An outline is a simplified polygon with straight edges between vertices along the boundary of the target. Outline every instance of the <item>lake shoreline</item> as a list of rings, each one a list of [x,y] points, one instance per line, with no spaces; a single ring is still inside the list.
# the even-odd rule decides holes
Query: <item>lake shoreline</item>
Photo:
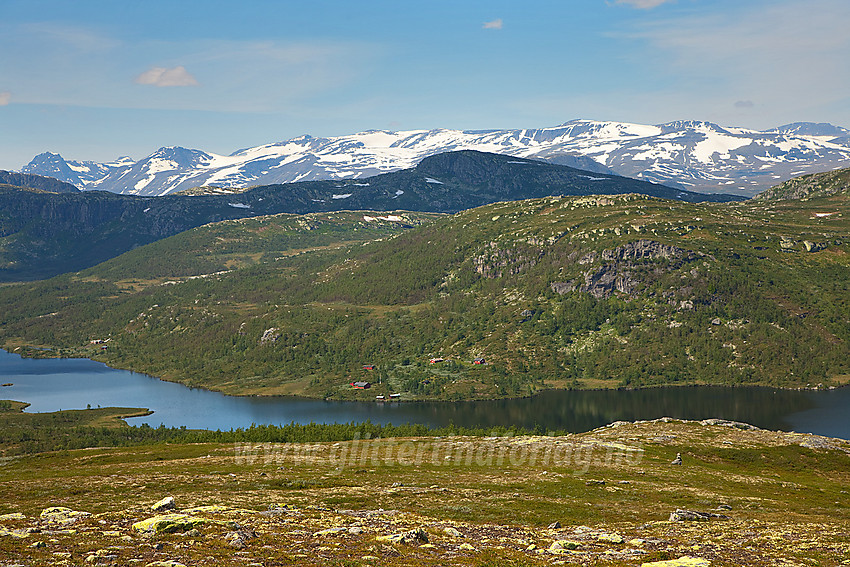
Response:
[[[210,430],[246,428],[253,424],[282,425],[292,423],[361,423],[390,424],[417,423],[432,427],[453,425],[470,428],[514,427],[531,430],[587,431],[616,421],[632,421],[668,417],[692,420],[714,418],[749,423],[767,430],[802,431],[843,438],[850,437],[850,428],[844,418],[850,406],[850,388],[830,390],[796,390],[757,386],[684,385],[630,389],[542,390],[528,397],[457,401],[438,400],[426,401],[414,400],[376,402],[375,397],[345,401],[291,396],[230,395],[202,388],[194,388],[141,373],[115,369],[95,360],[82,358],[51,358],[23,359],[18,354],[0,351],[0,382],[15,382],[15,386],[1,390],[2,398],[24,400],[34,405],[26,411],[31,413],[91,407],[145,407],[154,411],[149,416],[130,419],[128,423]]]
[[[638,391],[665,388],[711,387],[734,388],[763,388],[803,392],[807,391],[818,392],[837,390],[850,387],[850,380],[843,384],[828,386],[795,387],[756,383],[752,384],[719,384],[695,382],[691,383],[655,384],[637,387],[625,387],[614,385],[607,387],[575,387],[563,388],[551,387],[541,388],[530,395],[494,397],[478,397],[471,399],[449,399],[442,397],[406,397],[382,400],[386,403],[457,403],[486,401],[530,399],[548,392],[593,391]],[[11,351],[0,347],[0,351],[31,359],[63,359],[68,360],[81,359],[88,360],[102,364],[109,368],[143,375],[153,379],[183,386],[187,388],[202,390],[236,398],[286,399],[337,402],[361,402],[376,401],[374,397],[355,397],[335,396],[323,397],[304,394],[266,393],[250,391],[236,392],[204,385],[189,384],[183,381],[155,375],[120,365],[113,365],[103,360],[84,356],[37,356],[55,350],[50,347],[33,347],[20,347]],[[34,356],[29,356],[25,353],[14,352],[21,348],[35,349]]]

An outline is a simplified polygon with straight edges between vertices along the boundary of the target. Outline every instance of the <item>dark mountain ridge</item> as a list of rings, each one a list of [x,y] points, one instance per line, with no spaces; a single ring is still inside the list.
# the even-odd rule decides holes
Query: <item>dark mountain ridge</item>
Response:
[[[188,196],[139,197],[96,191],[57,194],[25,192],[11,188],[0,188],[0,281],[38,279],[91,266],[139,246],[211,222],[287,212],[300,214],[346,210],[402,210],[452,213],[490,203],[556,195],[624,194],[632,193],[691,202],[740,200],[737,196],[693,193],[614,175],[605,175],[537,161],[472,151],[460,151],[425,158],[417,167],[360,180],[304,182],[256,187],[239,194]]]

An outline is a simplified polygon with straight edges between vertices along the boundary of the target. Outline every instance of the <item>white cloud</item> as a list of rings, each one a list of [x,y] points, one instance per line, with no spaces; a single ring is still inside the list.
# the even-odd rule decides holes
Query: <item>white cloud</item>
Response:
[[[182,66],[177,66],[172,68],[154,67],[138,75],[135,80],[136,84],[152,85],[159,87],[172,87],[195,86],[199,85],[198,81]]]
[[[737,108],[751,108],[755,106],[754,102],[750,100],[739,100],[734,103],[734,107]]]
[[[659,6],[666,3],[670,2],[674,2],[676,0],[616,0],[616,4],[622,4],[629,5],[635,8],[640,9],[651,9]]]
[[[5,106],[9,104],[11,100],[11,93],[7,91],[4,91],[0,92],[0,106]]]
[[[485,29],[494,29],[499,30],[503,28],[503,22],[501,18],[483,23],[482,28]]]

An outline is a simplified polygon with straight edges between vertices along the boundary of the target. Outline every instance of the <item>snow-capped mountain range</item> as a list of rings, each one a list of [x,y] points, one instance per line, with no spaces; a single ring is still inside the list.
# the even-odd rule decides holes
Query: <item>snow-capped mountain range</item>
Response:
[[[57,178],[87,190],[106,190],[122,194],[163,195],[199,186],[216,186],[224,189],[297,181],[362,178],[414,166],[424,157],[448,151],[469,149],[548,161],[591,171],[617,174],[695,191],[733,193],[750,196],[797,175],[850,166],[850,130],[827,123],[795,123],[765,131],[720,126],[709,122],[683,121],[652,125],[584,120],[574,120],[553,128],[473,131],[446,130],[372,131],[330,138],[303,137],[241,150],[227,156],[178,147],[165,147],[138,161],[125,157],[109,163],[67,161],[57,154],[42,153],[20,171]]]

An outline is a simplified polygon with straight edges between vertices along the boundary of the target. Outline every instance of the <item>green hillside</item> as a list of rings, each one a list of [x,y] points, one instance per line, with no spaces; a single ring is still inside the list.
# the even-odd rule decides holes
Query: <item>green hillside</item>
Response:
[[[371,399],[375,395],[400,391],[404,398],[461,399],[525,395],[551,387],[639,387],[663,384],[765,384],[791,387],[841,384],[850,378],[850,276],[848,206],[845,194],[812,199],[721,204],[671,201],[636,195],[559,197],[492,204],[412,227],[425,218],[408,216],[406,221],[377,221],[378,213],[347,213],[347,227],[332,234],[330,217],[267,217],[205,226],[136,250],[86,271],[41,282],[0,287],[0,345],[29,354],[91,356],[106,363],[228,393],[299,394],[321,397]],[[362,379],[377,383],[370,391],[353,390],[348,382]],[[274,245],[263,241],[265,234],[277,234]],[[447,361],[430,365],[433,356]],[[31,346],[55,348],[37,352]]]

